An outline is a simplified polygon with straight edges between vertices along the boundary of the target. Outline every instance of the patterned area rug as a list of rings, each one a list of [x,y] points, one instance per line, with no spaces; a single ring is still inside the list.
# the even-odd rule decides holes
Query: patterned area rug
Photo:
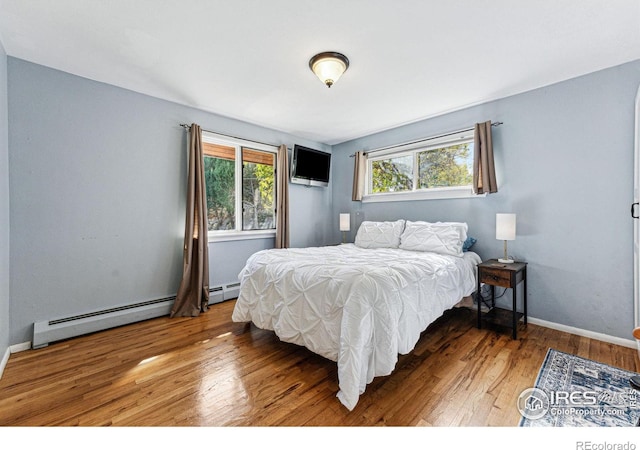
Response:
[[[518,400],[518,408],[522,416],[520,427],[574,427],[597,426],[611,427],[640,425],[640,391],[632,388],[629,382],[630,377],[639,374],[555,350],[549,349],[539,373],[534,387],[523,391]]]

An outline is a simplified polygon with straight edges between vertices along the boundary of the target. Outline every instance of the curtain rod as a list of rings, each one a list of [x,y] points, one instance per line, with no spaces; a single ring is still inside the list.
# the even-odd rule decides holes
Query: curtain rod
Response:
[[[223,136],[240,140],[257,143],[274,147],[279,147],[279,145],[248,139],[235,136],[221,133],[204,129],[201,130],[203,131],[221,136]],[[186,130],[190,130],[191,126],[187,124],[180,124],[181,128],[182,127]]]
[[[389,150],[394,148],[425,142],[436,139],[465,132],[474,130],[474,127],[470,127],[472,128],[463,129],[442,134],[423,139],[408,142],[400,144],[397,144],[368,151],[363,153],[366,155],[377,152],[385,150]],[[503,122],[496,122],[491,124],[492,127],[496,127],[503,124]],[[351,154],[350,157],[355,157],[355,154]]]

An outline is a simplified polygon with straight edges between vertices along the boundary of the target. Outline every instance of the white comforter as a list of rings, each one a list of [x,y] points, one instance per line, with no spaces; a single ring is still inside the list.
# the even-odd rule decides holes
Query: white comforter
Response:
[[[259,328],[273,330],[281,340],[307,347],[314,352],[338,363],[339,390],[337,397],[351,411],[368,384],[377,376],[389,375],[394,369],[400,354],[407,354],[414,348],[422,332],[446,310],[451,308],[464,297],[473,293],[476,287],[476,265],[482,261],[476,253],[468,252],[461,257],[393,249],[362,249],[350,243],[338,246],[295,249],[263,250],[252,255],[239,275],[241,287],[232,317],[235,322],[252,322]]]

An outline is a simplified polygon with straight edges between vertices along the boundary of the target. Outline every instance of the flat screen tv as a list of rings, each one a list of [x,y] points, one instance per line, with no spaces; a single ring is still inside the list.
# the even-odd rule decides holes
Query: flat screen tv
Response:
[[[328,186],[330,171],[331,154],[321,151],[295,144],[293,151],[291,169],[291,183],[303,184],[309,186],[317,186],[324,187]]]

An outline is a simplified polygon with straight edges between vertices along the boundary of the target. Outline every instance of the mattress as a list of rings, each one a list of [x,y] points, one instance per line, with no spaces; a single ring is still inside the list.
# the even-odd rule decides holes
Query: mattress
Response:
[[[261,329],[272,330],[283,341],[303,346],[316,353],[337,363],[339,388],[337,396],[343,405],[350,410],[355,407],[360,396],[374,377],[388,375],[394,370],[399,355],[412,352],[423,330],[463,298],[472,294],[476,287],[476,265],[482,261],[476,253],[466,251],[462,257],[389,248],[363,249],[351,243],[337,246],[263,250],[252,255],[239,275],[241,287],[232,316],[234,322],[252,322]]]

